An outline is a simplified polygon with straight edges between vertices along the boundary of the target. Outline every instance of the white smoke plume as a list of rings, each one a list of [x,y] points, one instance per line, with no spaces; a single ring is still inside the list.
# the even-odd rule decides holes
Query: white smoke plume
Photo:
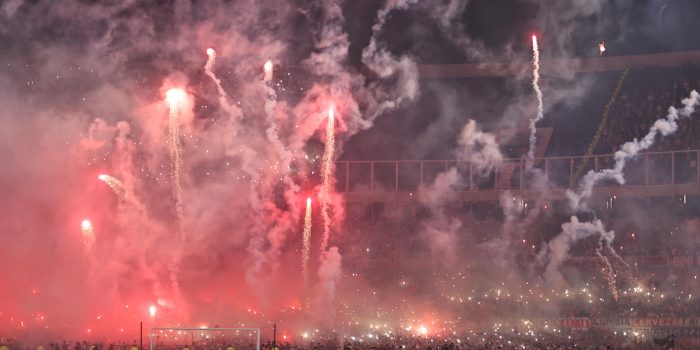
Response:
[[[638,140],[629,141],[622,145],[619,150],[615,152],[614,157],[615,163],[613,167],[608,169],[604,169],[598,172],[591,170],[583,177],[579,192],[567,190],[566,195],[571,209],[575,211],[581,211],[588,210],[588,199],[592,196],[594,186],[601,181],[608,179],[613,179],[620,184],[624,184],[625,182],[623,171],[627,161],[635,157],[642,151],[646,150],[654,144],[657,135],[667,136],[675,132],[678,128],[677,121],[681,116],[690,117],[695,110],[696,105],[700,102],[700,95],[694,89],[688,98],[682,99],[683,108],[679,110],[672,106],[668,110],[668,114],[663,118],[656,120],[647,133],[642,139]]]
[[[615,153],[615,165],[611,168],[596,172],[592,170],[584,176],[581,191],[577,193],[568,189],[566,195],[572,210],[577,211],[589,210],[588,201],[592,195],[594,186],[599,182],[606,179],[613,179],[621,184],[625,183],[623,171],[627,160],[631,159],[654,144],[657,135],[666,136],[671,134],[677,130],[677,121],[681,116],[690,117],[699,101],[700,95],[696,91],[692,91],[689,97],[682,100],[684,106],[680,111],[671,105],[665,118],[658,119],[651,127],[648,133],[640,140],[629,141],[622,145],[620,150]],[[581,239],[594,234],[600,234],[601,242],[605,242],[611,253],[620,261],[627,265],[617,254],[610,244],[614,238],[614,232],[605,230],[600,219],[592,222],[580,222],[577,216],[572,216],[570,221],[562,226],[563,232],[552,240],[548,244],[540,253],[539,258],[543,261],[547,261],[545,275],[550,282],[560,284],[563,280],[559,270],[562,264],[567,258],[571,245]],[[601,253],[602,245],[595,251],[612,273],[612,265]],[[608,282],[612,290],[613,296],[617,297],[617,292],[614,285],[614,278],[607,276]]]
[[[220,323],[247,319],[237,309],[246,304],[265,312],[294,297],[292,289],[271,288],[277,284],[301,286],[300,262],[293,246],[303,215],[302,185],[313,197],[313,173],[319,166],[303,158],[310,139],[322,139],[322,119],[331,101],[337,107],[339,144],[358,131],[367,128],[384,110],[418,94],[415,65],[406,59],[396,61],[397,72],[411,70],[413,75],[391,74],[370,83],[346,63],[349,43],[343,25],[341,2],[314,2],[309,13],[292,2],[243,0],[234,3],[219,1],[200,3],[178,1],[159,10],[134,1],[112,4],[44,1],[3,5],[2,18],[13,17],[0,26],[2,37],[22,34],[22,49],[13,53],[0,75],[24,66],[22,73],[41,83],[31,97],[11,79],[0,79],[4,109],[0,113],[3,159],[17,171],[2,170],[2,186],[13,199],[10,211],[23,213],[21,218],[1,221],[2,232],[17,233],[0,237],[5,247],[41,238],[31,232],[46,232],[47,247],[35,246],[31,251],[52,261],[82,251],[79,222],[89,217],[95,228],[95,263],[88,268],[78,259],[63,260],[66,269],[58,270],[40,262],[36,268],[57,273],[37,280],[38,288],[45,290],[42,302],[66,292],[66,283],[75,301],[64,309],[46,304],[45,310],[56,325],[67,319],[80,330],[94,326],[94,334],[110,334],[127,321],[111,318],[101,330],[94,323],[97,308],[107,315],[122,315],[128,303],[131,317],[148,316],[149,305],[158,305],[157,323],[189,323],[219,317]],[[274,87],[261,82],[261,65],[267,58],[308,70],[294,79],[312,83],[301,91],[298,99],[279,99]],[[181,245],[177,235],[168,144],[177,141],[181,146],[182,219],[188,245]],[[303,21],[316,48],[299,56],[278,25],[296,26],[294,16],[315,15],[320,11],[325,19],[307,18]],[[340,249],[333,247],[323,254],[324,267],[318,272],[324,295],[332,296],[341,273]],[[178,107],[176,122],[180,137],[168,140],[168,105],[162,101],[165,92],[173,87],[187,91],[187,101]],[[121,180],[128,202],[122,206],[96,177],[103,172]],[[60,40],[39,40],[47,23],[66,29],[55,33],[81,33],[79,37],[56,35]],[[343,204],[340,196],[332,192],[333,225],[342,226]],[[26,296],[0,291],[0,308],[21,304]],[[28,285],[6,267],[0,267],[1,274],[21,291]],[[234,311],[235,316],[217,316],[210,306]],[[25,259],[20,253],[9,253],[6,258],[14,263]],[[161,16],[173,16],[170,26],[158,26]],[[20,196],[32,187],[38,190],[34,196]],[[51,216],[33,208],[53,208]],[[40,276],[38,272],[26,271],[25,275]]]
[[[561,288],[566,287],[566,282],[560,270],[561,266],[569,257],[569,252],[572,245],[576,242],[584,238],[595,235],[600,235],[600,243],[596,251],[599,256],[607,262],[600,251],[602,248],[602,244],[610,245],[615,236],[613,231],[606,231],[601,221],[597,220],[590,222],[580,222],[577,216],[572,216],[569,222],[562,224],[562,233],[551,240],[543,248],[538,255],[538,260],[545,265],[544,276],[546,281],[551,284],[554,288]]]
[[[462,220],[450,216],[447,211],[447,206],[456,200],[456,186],[469,180],[459,173],[456,167],[452,167],[438,174],[432,184],[423,188],[419,194],[421,202],[429,208],[431,216],[422,223],[421,235],[428,242],[434,254],[442,257],[441,261],[447,266],[453,266],[458,260],[459,244],[463,229]],[[470,119],[462,130],[457,141],[458,146],[454,151],[457,159],[470,163],[475,178],[486,176],[496,169],[501,163],[503,158],[494,135],[480,130],[475,121]]]
[[[316,51],[303,63],[312,73],[327,80],[327,84],[316,84],[310,90],[300,108],[296,109],[295,113],[303,117],[324,115],[329,101],[334,107],[334,111],[339,116],[335,133],[340,140],[334,146],[333,161],[342,150],[342,141],[360,130],[369,128],[377,117],[390,109],[398,107],[402,102],[414,99],[418,93],[418,77],[416,64],[406,56],[397,60],[385,51],[377,49],[375,37],[383,24],[390,9],[379,12],[377,22],[373,28],[373,35],[369,45],[363,52],[362,61],[378,75],[380,79],[399,78],[392,84],[385,84],[381,81],[367,83],[362,76],[347,71],[340,66],[340,62],[345,60],[349,45],[347,34],[343,32],[342,25],[344,21],[339,1],[328,1],[318,8],[312,6],[308,11],[321,10],[323,15],[316,44]],[[326,252],[322,252],[319,269],[320,292],[325,294],[317,298],[328,302],[334,299],[336,279],[341,273],[341,255],[337,247],[331,246]],[[327,212],[332,213],[329,218],[332,224],[329,230],[339,225],[344,215],[341,198],[333,193],[325,193],[326,199],[331,206]],[[318,126],[318,120],[308,120],[313,126]],[[360,104],[365,106],[365,112],[360,114]],[[354,93],[355,99],[346,98]],[[327,187],[335,183],[333,178]],[[327,239],[323,238],[325,249]]]
[[[397,76],[396,86],[399,88],[395,91],[385,91],[382,89],[375,89],[378,93],[375,97],[379,102],[369,119],[372,120],[387,110],[398,107],[403,102],[413,100],[417,97],[419,93],[417,65],[411,57],[403,55],[397,59],[377,42],[377,37],[386,22],[387,18],[391,11],[404,9],[415,3],[416,0],[401,0],[399,1],[388,1],[385,6],[378,11],[376,21],[372,28],[372,35],[369,43],[362,53],[362,62],[376,74],[381,78],[385,79]],[[379,87],[378,83],[373,83],[374,87]]]
[[[476,175],[481,176],[485,176],[499,166],[504,159],[494,135],[480,130],[475,121],[470,119],[464,127],[458,138],[457,142],[459,146],[455,152],[457,159],[470,162]]]
[[[461,221],[450,217],[447,213],[447,206],[455,200],[455,186],[466,179],[461,179],[456,168],[453,167],[437,175],[433,183],[421,190],[419,194],[421,202],[430,209],[431,215],[428,219],[421,223],[422,227],[421,234],[424,240],[428,242],[431,250],[436,256],[442,256],[442,262],[447,266],[450,266],[456,262],[458,258],[460,232],[463,226]]]
[[[534,34],[532,37],[533,63],[533,72],[532,85],[537,101],[536,116],[530,120],[530,127],[529,146],[526,161],[526,170],[530,171],[534,164],[534,155],[536,143],[536,131],[537,133],[536,123],[544,118],[543,95],[539,84],[540,76],[540,55],[537,38]]]
[[[228,114],[233,122],[235,122],[240,118],[241,114],[240,109],[229,102],[229,97],[222,85],[221,81],[214,72],[214,70],[216,63],[216,51],[212,48],[208,48],[206,51],[208,58],[204,67],[205,73],[214,83],[216,87],[219,96],[218,101],[221,106]]]
[[[429,5],[416,1],[390,2],[377,16],[368,48],[360,47],[363,62],[375,76],[367,78],[348,65],[349,42],[342,1],[299,2],[270,0],[213,1],[201,2],[182,0],[155,5],[137,2],[38,1],[4,1],[0,15],[0,37],[11,38],[0,72],[0,159],[0,188],[5,199],[0,214],[0,246],[6,247],[0,272],[4,284],[14,287],[0,290],[0,309],[5,315],[45,311],[50,322],[31,326],[37,336],[59,331],[61,323],[75,326],[59,336],[82,340],[88,327],[96,337],[115,339],[125,336],[115,333],[120,327],[131,328],[134,320],[147,320],[144,326],[175,324],[261,324],[277,315],[276,311],[295,302],[302,279],[298,249],[304,198],[317,194],[313,175],[319,164],[304,160],[309,145],[323,140],[324,118],[330,102],[338,108],[336,160],[349,137],[372,126],[378,116],[417,97],[420,92],[413,53],[391,53],[378,35],[394,10],[404,10],[411,4],[427,12],[471,58],[491,55],[477,43],[459,39],[467,1],[445,1]],[[347,250],[359,244],[337,245],[345,233],[342,196],[332,192],[333,228],[329,249],[319,255],[318,286],[319,307],[303,311],[310,319],[346,300],[351,308],[361,304],[358,297],[338,298],[355,292],[357,285],[341,289],[344,264],[358,264]],[[471,222],[454,217],[446,207],[462,177],[452,168],[422,198],[432,209],[424,237],[432,241],[435,254],[445,253],[445,264],[460,265],[460,246]],[[182,212],[188,245],[184,246],[174,233],[178,229],[168,169],[168,109],[162,98],[165,90],[176,87],[188,92],[188,102],[178,119],[182,149]],[[486,136],[470,121],[461,134],[459,159],[478,163],[477,170],[486,174],[502,161],[493,137]],[[306,81],[293,98],[261,81],[261,63],[268,59],[304,70],[292,78]],[[79,223],[86,217],[93,222],[96,234],[91,263],[83,260]],[[103,172],[121,180],[129,202],[122,206],[96,177]],[[156,305],[157,313],[149,324],[149,306]],[[217,48],[206,57],[202,54],[209,47]],[[247,307],[266,317],[253,316]],[[36,287],[37,295],[26,293]]]

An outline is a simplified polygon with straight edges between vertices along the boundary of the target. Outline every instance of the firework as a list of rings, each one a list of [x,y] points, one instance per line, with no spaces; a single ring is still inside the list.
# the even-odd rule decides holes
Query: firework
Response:
[[[264,81],[269,82],[272,80],[273,74],[273,65],[271,61],[269,60],[267,61],[266,61],[263,68],[264,68]]]
[[[268,125],[265,131],[266,136],[273,146],[280,157],[285,157],[288,153],[287,149],[280,139],[275,112],[277,97],[276,92],[272,85],[272,72],[273,67],[272,62],[268,60],[264,65],[264,88],[267,94],[267,98],[264,105],[266,120]]]
[[[308,285],[309,277],[309,267],[311,238],[312,220],[312,205],[311,198],[309,197],[306,202],[306,210],[304,220],[303,240],[302,257],[302,270],[303,274],[304,284],[306,286]]]
[[[228,96],[222,86],[221,81],[215,74],[213,71],[216,61],[216,53],[214,49],[208,48],[206,51],[208,59],[205,65],[205,74],[215,83],[219,97],[219,102],[222,108],[230,115],[237,116],[238,114],[234,106],[231,105],[228,101]]]
[[[216,61],[216,53],[214,49],[208,48],[206,52],[208,57],[208,59],[205,65],[205,74],[213,80],[217,88],[218,93],[219,91],[220,100],[224,98],[226,95],[221,85],[221,81],[216,76],[213,71]]]
[[[213,66],[215,62],[216,53],[214,49],[210,48],[209,47],[206,51],[207,55],[208,55],[209,59],[207,62],[207,64],[206,68],[209,69],[213,68]]]
[[[84,236],[85,235],[91,235],[93,231],[93,227],[91,221],[87,219],[84,219],[81,223],[81,228]]]
[[[600,42],[598,46],[599,48],[599,54],[602,55],[606,50],[605,44],[606,43],[602,42],[601,43]]]
[[[331,187],[333,183],[334,148],[335,141],[334,128],[334,108],[331,106],[328,111],[327,125],[326,130],[326,141],[322,161],[322,166],[321,173],[322,181],[319,199],[321,204],[321,214],[323,218],[323,234],[321,246],[321,251],[324,251],[328,243],[330,232],[331,223],[330,204]]]
[[[182,202],[181,172],[182,164],[182,154],[179,127],[179,122],[178,118],[180,105],[186,100],[186,94],[183,89],[174,88],[167,91],[166,96],[166,100],[169,106],[169,147],[172,167],[172,171],[171,175],[175,199],[176,210],[178,221],[181,224],[183,215]]]
[[[151,305],[149,308],[149,314],[151,318],[154,318],[156,315],[157,310],[155,305]]]
[[[84,245],[86,250],[90,250],[95,240],[94,231],[93,226],[90,220],[86,219],[84,219],[81,223],[81,228],[83,240]]]
[[[126,201],[126,191],[121,181],[116,178],[106,174],[102,174],[98,175],[98,180],[105,182],[113,191],[122,202]]]
[[[215,82],[218,91],[221,96],[222,92],[221,82],[216,76],[213,71],[216,61],[216,53],[214,49],[208,48],[206,51],[208,58],[204,68],[205,70],[205,74],[211,78]]]
[[[526,169],[532,169],[534,161],[534,153],[536,141],[536,123],[543,118],[543,99],[541,90],[539,85],[540,73],[540,56],[537,38],[534,34],[532,37],[533,59],[533,74],[532,85],[536,95],[537,101],[537,112],[535,117],[530,122],[530,130],[529,147],[526,162]]]

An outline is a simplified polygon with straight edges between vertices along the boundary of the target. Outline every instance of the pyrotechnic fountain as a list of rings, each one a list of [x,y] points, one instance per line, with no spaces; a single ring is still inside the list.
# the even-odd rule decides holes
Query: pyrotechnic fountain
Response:
[[[166,100],[169,106],[169,136],[168,140],[171,164],[171,179],[175,200],[176,212],[179,224],[182,225],[183,215],[183,204],[181,179],[182,163],[182,155],[178,116],[180,112],[179,109],[186,98],[186,94],[183,89],[176,88],[166,91]],[[184,242],[185,233],[181,231],[181,238]]]
[[[306,207],[304,219],[303,237],[302,258],[302,271],[304,282],[305,290],[308,285],[309,281],[309,267],[311,247],[311,240],[312,218],[312,202],[310,196],[306,201]]]
[[[280,139],[279,130],[275,116],[275,110],[277,103],[277,95],[272,83],[273,75],[273,66],[272,61],[269,60],[264,63],[263,68],[264,71],[263,80],[264,87],[267,94],[267,98],[264,105],[266,121],[268,125],[265,131],[268,141],[272,143],[278,156],[282,161],[276,164],[279,170],[287,168],[289,160],[290,153]],[[285,182],[289,184],[289,179],[287,175],[285,175]]]
[[[334,154],[335,144],[334,119],[334,108],[332,105],[328,110],[327,124],[326,129],[326,141],[322,158],[321,181],[322,181],[319,195],[319,199],[321,206],[321,212],[323,223],[323,229],[321,245],[322,252],[327,248],[331,227],[331,198],[333,182]]]

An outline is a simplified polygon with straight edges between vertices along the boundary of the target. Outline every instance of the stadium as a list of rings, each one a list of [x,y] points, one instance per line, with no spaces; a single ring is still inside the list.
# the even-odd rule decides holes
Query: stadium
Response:
[[[364,0],[66,1],[0,0],[0,240],[0,350],[294,349],[700,349],[700,82],[700,35],[694,31],[700,11],[697,1]]]

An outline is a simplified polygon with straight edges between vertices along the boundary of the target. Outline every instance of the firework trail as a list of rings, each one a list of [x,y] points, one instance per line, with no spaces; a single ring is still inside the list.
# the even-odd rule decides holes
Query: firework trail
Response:
[[[288,155],[289,153],[287,149],[280,139],[274,111],[276,106],[277,98],[276,92],[272,85],[273,71],[273,66],[272,61],[269,60],[264,63],[264,78],[263,80],[267,94],[268,95],[264,105],[268,126],[265,131],[265,133],[268,139],[274,146],[278,155],[284,159],[284,164],[278,164],[278,169],[285,169],[289,159]]]
[[[267,82],[271,82],[271,81],[273,77],[273,66],[272,61],[268,60],[269,61],[266,61],[263,67],[264,69],[264,81]]]
[[[309,267],[311,244],[312,215],[312,205],[311,199],[309,196],[306,203],[306,210],[304,220],[303,238],[302,259],[302,268],[304,283],[304,287],[308,286],[309,278]]]
[[[598,172],[591,170],[585,175],[582,181],[581,189],[578,193],[567,189],[566,196],[572,209],[576,211],[588,210],[587,201],[591,196],[594,186],[599,182],[606,179],[615,179],[620,185],[625,183],[623,171],[627,161],[653,145],[658,134],[665,136],[669,135],[677,130],[677,121],[680,116],[689,117],[695,110],[696,105],[700,102],[700,95],[697,91],[693,90],[688,98],[682,99],[683,108],[679,110],[672,106],[668,110],[666,117],[656,120],[644,137],[639,140],[635,139],[631,141],[624,143],[614,155],[615,165],[611,168],[602,170]]]
[[[84,219],[81,223],[81,228],[84,246],[86,251],[90,251],[94,245],[95,239],[93,226],[90,220]]]
[[[321,213],[323,220],[323,233],[321,247],[321,252],[325,251],[329,239],[331,224],[330,204],[333,180],[334,150],[335,145],[334,124],[334,111],[332,105],[328,111],[328,118],[326,130],[326,141],[322,161],[322,167],[321,171],[322,181],[319,197],[321,205]]]
[[[166,100],[169,106],[169,145],[172,167],[172,171],[171,175],[176,204],[176,210],[178,222],[182,225],[183,213],[183,206],[181,179],[182,157],[178,115],[179,115],[179,107],[186,98],[185,92],[181,89],[174,88],[167,91],[166,96]],[[184,233],[181,229],[181,237],[184,241]]]
[[[532,85],[536,95],[538,105],[537,106],[537,114],[530,122],[530,130],[529,147],[526,162],[526,170],[531,170],[534,164],[534,154],[536,142],[536,123],[543,118],[543,96],[539,85],[540,73],[540,56],[537,38],[534,34],[532,37],[533,59],[533,74]]]
[[[222,107],[227,113],[236,115],[239,113],[234,113],[234,108],[228,101],[228,96],[222,86],[221,81],[215,74],[213,71],[216,61],[216,53],[214,49],[208,48],[206,52],[208,56],[208,59],[205,65],[205,74],[215,83],[219,96],[219,102]]]
[[[99,180],[105,182],[112,190],[122,202],[126,201],[127,197],[125,188],[120,180],[116,178],[106,174],[101,174],[97,176]]]

